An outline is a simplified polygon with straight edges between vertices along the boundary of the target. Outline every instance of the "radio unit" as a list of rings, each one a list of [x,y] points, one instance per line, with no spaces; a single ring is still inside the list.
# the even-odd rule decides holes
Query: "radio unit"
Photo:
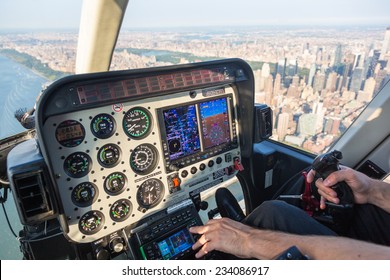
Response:
[[[168,215],[163,218],[156,221],[151,224],[147,222],[132,230],[133,234],[131,238],[131,243],[135,245],[134,247],[138,248],[138,254],[140,259],[149,260],[176,259],[186,259],[192,257],[194,253],[191,246],[196,242],[197,238],[198,237],[191,234],[188,229],[193,226],[202,225],[201,219],[199,215],[191,201],[189,201],[188,205],[178,210],[167,210]],[[145,228],[145,224],[148,226]]]

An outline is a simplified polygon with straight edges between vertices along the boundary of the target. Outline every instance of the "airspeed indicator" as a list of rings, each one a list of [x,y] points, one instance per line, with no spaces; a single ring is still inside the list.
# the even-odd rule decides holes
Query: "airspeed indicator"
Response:
[[[152,118],[148,110],[141,107],[134,107],[126,112],[123,119],[123,127],[124,131],[130,138],[135,139],[141,139],[146,137],[150,133],[152,122]]]

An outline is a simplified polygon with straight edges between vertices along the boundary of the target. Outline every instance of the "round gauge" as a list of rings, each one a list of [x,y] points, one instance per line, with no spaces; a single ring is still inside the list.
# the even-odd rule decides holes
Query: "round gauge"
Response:
[[[96,199],[98,195],[98,191],[97,186],[92,183],[88,182],[84,182],[79,184],[72,190],[71,197],[74,204],[80,207],[86,207],[92,205],[92,203],[97,200]]]
[[[123,123],[123,127],[125,132],[130,138],[137,139],[141,139],[147,136],[151,129],[152,123],[152,119],[150,113],[145,109],[141,107],[136,107],[127,111],[124,116]]]
[[[111,219],[117,222],[120,222],[126,220],[130,215],[132,211],[132,205],[130,201],[126,199],[122,199],[117,201],[111,206],[110,211],[110,215]]]
[[[127,180],[126,176],[123,173],[117,172],[111,174],[105,179],[104,184],[104,188],[107,193],[111,195],[117,195],[123,192],[124,191],[127,184]]]
[[[71,177],[76,178],[80,178],[88,174],[92,167],[92,161],[90,157],[85,153],[81,152],[77,152],[70,155],[65,159],[64,164],[63,166],[66,173]]]
[[[105,219],[103,214],[99,211],[89,211],[82,216],[79,221],[79,229],[83,234],[90,235],[95,233],[99,231],[103,226]]]
[[[99,149],[98,154],[98,160],[100,164],[104,167],[110,168],[115,166],[119,163],[121,156],[121,152],[120,147],[114,144],[107,144],[105,145]]]
[[[143,175],[147,174],[154,170],[158,162],[158,152],[156,148],[152,145],[150,144],[142,144],[138,146],[132,151],[132,152],[130,156],[130,165],[133,171],[138,174]]]
[[[110,137],[115,133],[116,127],[116,123],[114,119],[111,115],[105,114],[99,114],[92,119],[91,124],[91,130],[94,136],[101,139],[106,139]]]
[[[145,208],[148,209],[154,207],[159,203],[160,203],[163,198],[165,190],[163,184],[160,180],[152,178],[147,180],[143,183],[142,183],[137,192],[137,201],[139,204],[141,208]]]
[[[63,146],[68,148],[77,146],[81,144],[85,137],[85,130],[82,124],[77,121],[73,120],[67,120],[62,122],[57,126],[55,134],[57,141]]]

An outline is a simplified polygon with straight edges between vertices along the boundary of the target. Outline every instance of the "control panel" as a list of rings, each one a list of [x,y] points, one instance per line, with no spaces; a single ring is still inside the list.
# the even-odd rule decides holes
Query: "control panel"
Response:
[[[202,223],[197,211],[191,201],[187,206],[181,207],[174,211],[168,210],[167,215],[155,222],[147,225],[143,224],[131,231],[132,235],[131,241],[135,249],[136,253],[140,259],[150,260],[163,259],[183,259],[193,257],[192,245],[196,242],[197,236],[192,235],[189,231],[189,228],[193,226],[202,225]]]
[[[56,81],[43,91],[37,103],[35,114],[36,137],[18,145],[7,155],[7,174],[24,230],[21,234],[27,245],[29,239],[34,239],[35,248],[23,246],[25,256],[46,256],[47,234],[45,225],[49,224],[58,231],[62,250],[50,252],[54,258],[100,259],[182,259],[193,258],[192,246],[198,237],[189,233],[190,226],[200,225],[210,216],[204,215],[216,189],[237,183],[241,187],[236,174],[250,182],[251,164],[244,170],[242,162],[247,163],[252,156],[254,121],[254,82],[253,71],[247,63],[239,58],[213,61],[154,68],[84,74],[68,76]],[[42,229],[39,239],[36,229]]]
[[[87,110],[80,110],[48,116],[44,124],[42,135],[46,143],[47,153],[68,228],[67,237],[77,243],[93,242],[137,222],[155,212],[180,202],[232,177],[240,170],[240,148],[238,134],[236,103],[234,88],[228,85],[179,92],[170,94],[169,98],[153,97],[116,103],[103,104]],[[187,232],[184,228],[180,235],[186,236]]]

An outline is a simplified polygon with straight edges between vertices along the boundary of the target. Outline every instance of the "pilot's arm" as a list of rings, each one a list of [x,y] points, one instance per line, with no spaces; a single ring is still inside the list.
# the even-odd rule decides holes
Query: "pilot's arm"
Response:
[[[206,225],[190,228],[190,232],[194,234],[201,234],[201,236],[193,246],[193,250],[199,250],[195,256],[199,258],[214,250],[218,250],[227,253],[243,258],[274,259],[287,249],[295,245],[302,253],[310,258],[315,259],[390,259],[390,248],[388,247],[342,237],[326,236],[303,236],[267,230],[255,229],[238,222],[225,218],[215,220],[210,220]]]

